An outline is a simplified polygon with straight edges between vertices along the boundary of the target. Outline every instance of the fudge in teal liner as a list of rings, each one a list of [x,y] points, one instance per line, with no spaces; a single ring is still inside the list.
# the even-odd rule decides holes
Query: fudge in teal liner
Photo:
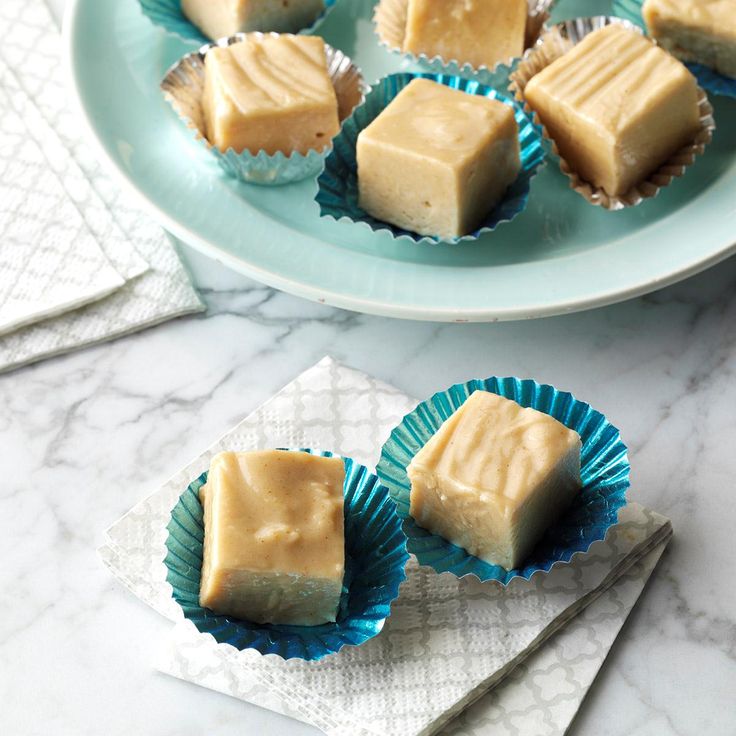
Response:
[[[594,542],[604,538],[609,528],[617,522],[619,510],[625,505],[629,479],[627,451],[618,431],[604,416],[570,394],[531,380],[492,377],[456,385],[419,404],[392,432],[383,448],[377,471],[397,504],[408,540],[408,548],[421,565],[432,567],[438,573],[449,572],[459,577],[472,575],[483,581],[495,580],[505,585],[516,578],[528,579],[536,573],[549,572],[553,566],[569,562],[575,554],[586,552]],[[556,523],[551,526],[519,568],[508,570],[481,560],[459,547],[419,526],[410,515],[411,484],[406,470],[414,457],[444,423],[477,390],[490,392],[545,413],[579,434],[582,442],[581,459],[582,489]]]
[[[685,61],[685,65],[693,74],[702,88],[715,95],[732,97],[736,99],[736,79],[723,75],[708,67],[698,63]],[[642,15],[642,10],[645,0],[614,0],[612,10],[614,15],[625,19],[637,25],[646,32],[646,24]]]
[[[188,42],[193,42],[200,45],[213,40],[204,35],[201,29],[192,23],[182,10],[182,0],[139,0],[142,11],[153,23],[162,27],[168,32],[173,34]],[[244,29],[233,28],[221,34],[223,38],[243,30],[264,32],[279,31],[287,31],[305,33],[313,33],[324,20],[338,0],[325,0],[323,12],[308,25],[301,29],[299,29],[260,26]]]
[[[254,649],[263,654],[273,654],[285,659],[319,660],[338,651],[345,645],[357,646],[376,636],[382,629],[405,576],[405,566],[408,559],[405,539],[393,500],[378,478],[352,459],[342,457],[345,467],[344,499],[345,547],[345,574],[337,622],[315,626],[295,626],[258,624],[215,613],[201,606],[199,601],[204,535],[203,509],[199,497],[200,488],[207,482],[207,473],[203,474],[186,489],[173,509],[167,529],[165,566],[174,599],[201,633],[209,634],[219,643],[230,645],[240,650]],[[304,449],[298,451],[325,457],[335,457],[333,453]]]
[[[333,149],[326,160],[324,170],[318,178],[318,191],[316,198],[322,216],[340,220],[345,219],[366,226],[374,231],[385,231],[395,238],[408,238],[416,242],[453,243],[472,241],[493,230],[500,224],[511,220],[524,210],[528,202],[532,180],[544,159],[541,130],[515,101],[476,81],[448,75],[403,73],[386,76],[372,87],[364,102],[343,125],[342,130],[333,141]],[[426,79],[468,94],[489,97],[512,107],[519,132],[521,171],[509,187],[500,202],[487,213],[479,227],[462,237],[444,237],[418,234],[377,219],[363,210],[359,203],[358,178],[356,148],[359,134],[372,123],[397,95],[415,79]]]

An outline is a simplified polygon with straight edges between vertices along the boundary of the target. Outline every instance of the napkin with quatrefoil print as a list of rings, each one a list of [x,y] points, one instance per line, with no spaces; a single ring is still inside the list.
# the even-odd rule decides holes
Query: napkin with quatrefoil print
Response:
[[[100,555],[113,574],[133,593],[176,624],[154,665],[161,671],[315,725],[330,736],[510,736],[521,734],[559,736],[566,730],[673,532],[669,520],[636,504],[629,504],[605,540],[594,544],[590,552],[529,581],[515,581],[507,588],[439,575],[410,561],[407,579],[380,636],[357,648],[348,647],[320,662],[287,661],[214,643],[211,637],[199,634],[173,601],[164,566],[166,526],[171,508],[192,479],[207,469],[211,456],[224,449],[242,450],[282,446],[333,449],[373,468],[390,431],[418,402],[372,377],[326,358],[283,389],[109,529]]]

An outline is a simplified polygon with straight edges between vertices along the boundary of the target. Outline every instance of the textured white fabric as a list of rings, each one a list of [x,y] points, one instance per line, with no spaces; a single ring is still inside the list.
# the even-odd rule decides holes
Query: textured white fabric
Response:
[[[2,119],[3,143],[0,147],[1,197],[6,204],[0,206],[0,232],[9,230],[13,237],[0,236],[0,332],[33,322],[0,337],[0,371],[128,333],[203,308],[174,249],[162,231],[112,184],[80,138],[80,127],[67,104],[59,31],[42,0],[1,0],[0,5],[0,93],[0,103],[11,112]],[[3,305],[12,303],[13,308],[3,320]]]
[[[440,575],[411,561],[406,582],[381,635],[361,647],[345,649],[319,663],[287,662],[251,651],[238,652],[198,633],[172,600],[164,566],[166,526],[171,508],[190,481],[206,469],[213,454],[221,450],[281,446],[331,448],[373,468],[389,432],[417,401],[364,374],[341,366],[328,357],[296,379],[109,529],[108,542],[100,551],[104,563],[135,595],[178,624],[155,664],[162,671],[311,723],[333,736],[416,736],[446,729],[445,733],[473,736],[504,734],[564,734],[617,633],[672,533],[667,519],[634,504],[627,507],[618,526],[586,555],[575,556],[573,563],[506,588]],[[447,722],[476,700],[476,704],[454,722]]]

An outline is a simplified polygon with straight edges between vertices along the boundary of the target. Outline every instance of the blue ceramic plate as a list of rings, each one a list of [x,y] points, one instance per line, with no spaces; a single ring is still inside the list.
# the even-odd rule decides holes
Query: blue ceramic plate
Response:
[[[166,565],[174,599],[200,632],[210,634],[219,643],[228,644],[240,650],[255,649],[263,654],[273,654],[286,659],[320,660],[347,645],[358,646],[380,633],[405,575],[404,569],[408,558],[405,539],[395,505],[378,479],[363,466],[348,458],[344,458],[346,477],[344,488],[346,555],[345,581],[337,622],[313,627],[262,625],[219,615],[199,605],[199,597],[204,535],[203,512],[198,492],[207,480],[206,472],[187,488],[172,511],[168,529]],[[332,453],[305,449],[300,451],[331,457]]]
[[[207,43],[211,40],[203,35],[201,31],[188,20],[181,10],[181,0],[139,0],[141,9],[146,16],[154,23],[187,42],[193,42],[198,45]],[[325,0],[325,10],[309,27],[302,30],[303,34],[315,31],[335,4],[336,0]]]
[[[736,98],[736,79],[720,74],[709,68],[697,63],[686,63],[686,65],[696,77],[700,86],[707,91],[715,95],[721,95]],[[638,25],[646,31],[646,25],[642,16],[642,7],[645,0],[614,0],[613,4],[612,13]]]
[[[456,385],[419,404],[392,432],[383,448],[377,471],[396,502],[408,540],[408,550],[417,557],[420,564],[429,566],[439,573],[449,572],[458,576],[474,575],[482,581],[495,580],[505,585],[518,576],[527,579],[537,572],[547,572],[556,564],[569,562],[575,553],[586,552],[592,543],[604,538],[607,530],[617,522],[619,509],[626,504],[626,492],[629,486],[629,465],[626,448],[617,429],[601,414],[569,394],[531,380],[492,377]],[[418,526],[409,515],[410,482],[405,470],[414,456],[440,427],[476,390],[486,390],[548,414],[580,434],[582,442],[581,469],[583,489],[558,523],[550,528],[521,568],[510,570],[484,562],[444,539]]]
[[[271,286],[317,301],[362,312],[424,320],[483,321],[544,316],[608,304],[658,289],[703,269],[736,252],[736,219],[732,213],[736,194],[736,100],[719,96],[713,100],[718,128],[711,146],[687,173],[655,199],[621,212],[606,212],[583,201],[556,166],[546,166],[535,178],[528,208],[512,222],[462,247],[431,247],[344,222],[321,218],[315,201],[317,182],[309,180],[276,189],[250,185],[231,179],[171,113],[157,87],[166,70],[193,47],[152,24],[141,12],[138,0],[69,0],[65,29],[72,98],[78,101],[88,140],[158,222],[187,243],[236,270]],[[368,83],[395,72],[416,71],[377,43],[371,19],[375,0],[340,0],[318,29],[329,45],[342,50],[361,68]],[[558,0],[551,20],[610,13],[612,0]]]
[[[493,231],[499,224],[510,221],[524,210],[529,198],[531,182],[544,158],[541,128],[533,123],[517,102],[495,90],[476,81],[449,75],[428,73],[414,74],[406,73],[387,76],[374,85],[362,105],[356,108],[333,142],[333,149],[327,157],[324,170],[318,179],[318,192],[316,198],[321,214],[337,220],[344,218],[367,227],[374,231],[386,231],[396,238],[410,239],[415,242],[456,243],[477,240],[482,234]],[[472,95],[477,95],[501,101],[513,107],[518,128],[521,153],[521,173],[508,189],[501,202],[488,213],[480,228],[466,236],[450,239],[422,236],[376,219],[361,209],[358,203],[358,187],[356,149],[358,134],[369,125],[412,80],[417,78],[425,78]]]

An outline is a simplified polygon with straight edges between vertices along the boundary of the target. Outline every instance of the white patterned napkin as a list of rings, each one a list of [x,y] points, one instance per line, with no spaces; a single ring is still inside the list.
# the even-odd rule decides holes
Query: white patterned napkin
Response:
[[[1,0],[0,5],[0,92],[0,104],[10,112],[1,120],[5,145],[0,145],[1,197],[7,193],[17,204],[7,218],[0,214],[0,233],[7,225],[14,238],[4,238],[0,265],[0,304],[14,302],[5,319],[0,305],[0,331],[33,322],[0,337],[0,371],[126,334],[180,315],[204,309],[172,245],[162,231],[125,198],[101,170],[80,137],[80,127],[67,106],[59,31],[42,0]],[[12,270],[21,275],[12,291],[5,277]],[[23,145],[10,145],[9,135],[25,135]],[[76,245],[74,254],[68,253],[70,240]],[[27,190],[27,201],[18,191]]]
[[[41,145],[25,122],[33,117],[33,110],[9,71],[0,60],[0,103],[3,113],[0,117],[0,235],[2,242],[0,253],[0,334],[99,299],[124,285],[125,279],[112,266],[45,158]]]
[[[164,566],[166,526],[172,506],[188,483],[208,467],[211,456],[220,450],[279,446],[331,448],[373,468],[389,431],[417,402],[379,381],[327,359],[305,372],[108,530],[108,543],[99,550],[104,563],[135,595],[178,624],[155,664],[159,670],[314,724],[332,736],[417,736],[438,732],[484,736],[500,734],[564,734],[608,650],[672,534],[667,519],[631,503],[605,541],[596,543],[589,553],[530,581],[516,581],[508,587],[462,580],[409,563],[407,579],[382,634],[359,648],[347,648],[321,662],[285,661],[251,651],[239,652],[198,633],[172,600]],[[460,719],[448,722],[473,703]]]

